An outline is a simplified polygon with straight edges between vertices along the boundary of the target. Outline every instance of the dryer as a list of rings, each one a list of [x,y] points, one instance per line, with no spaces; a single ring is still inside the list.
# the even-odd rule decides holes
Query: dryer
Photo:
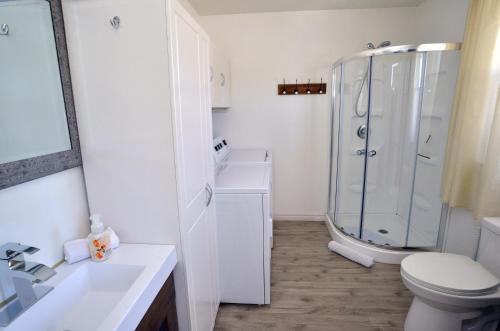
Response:
[[[215,193],[218,249],[220,273],[221,302],[248,304],[270,304],[271,247],[272,237],[271,196],[271,168],[264,164],[219,164],[215,179]]]

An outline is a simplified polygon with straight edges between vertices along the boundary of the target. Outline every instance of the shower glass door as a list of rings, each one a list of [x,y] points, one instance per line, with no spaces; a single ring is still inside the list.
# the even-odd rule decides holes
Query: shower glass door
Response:
[[[410,247],[436,247],[443,209],[440,193],[444,162],[445,158],[449,124],[451,116],[460,55],[459,51],[435,51],[426,54],[425,67],[425,76],[423,80],[423,87],[420,116],[420,125],[414,187],[410,220],[410,224],[408,228],[408,239],[406,245]]]
[[[351,236],[373,244],[398,248],[403,247],[437,247],[442,221],[446,211],[439,196],[447,141],[460,55],[458,44],[437,44],[413,48],[394,47],[357,54],[347,60],[340,60],[334,65],[332,87],[332,131],[329,215],[336,227]]]
[[[366,169],[363,205],[363,218],[361,232],[361,239],[375,244],[396,247],[406,247],[408,224],[410,215],[414,181],[414,175],[418,143],[420,98],[420,82],[423,69],[423,53],[403,53],[377,56],[372,57],[370,95],[370,104],[368,116],[368,130],[366,154]]]
[[[338,98],[334,91],[334,107],[340,111],[333,111],[339,115],[333,118],[335,131],[339,135],[333,138],[334,142],[332,150],[333,158],[338,163],[331,166],[336,172],[332,171],[332,194],[335,193],[334,217],[335,225],[346,233],[357,238],[361,238],[362,211],[363,201],[363,192],[365,173],[365,157],[368,120],[370,69],[370,57],[350,60],[335,68],[334,75],[334,84],[339,80]]]

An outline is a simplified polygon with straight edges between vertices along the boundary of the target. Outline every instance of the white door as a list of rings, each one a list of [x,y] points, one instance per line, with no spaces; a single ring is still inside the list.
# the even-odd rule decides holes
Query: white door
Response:
[[[172,0],[170,14],[170,26],[172,61],[171,65],[174,93],[173,97],[176,144],[176,159],[178,175],[179,201],[181,221],[181,233],[185,258],[189,296],[191,329],[197,331],[212,330],[218,302],[217,275],[216,271],[217,265],[214,247],[215,241],[213,228],[214,218],[212,193],[213,181],[213,167],[211,155],[211,125],[209,93],[208,38],[201,28],[177,2]]]

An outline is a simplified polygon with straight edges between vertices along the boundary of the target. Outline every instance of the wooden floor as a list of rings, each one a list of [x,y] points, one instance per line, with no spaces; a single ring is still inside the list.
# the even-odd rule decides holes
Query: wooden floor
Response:
[[[275,240],[272,255],[271,305],[264,306],[221,304],[216,322],[215,330],[312,330],[316,331],[327,330],[331,331],[384,330],[402,330],[406,313],[411,302],[411,294],[400,281],[399,266],[378,263],[371,269],[364,268],[328,250],[326,245],[331,239],[325,224],[321,222],[283,222],[275,222],[274,236]]]

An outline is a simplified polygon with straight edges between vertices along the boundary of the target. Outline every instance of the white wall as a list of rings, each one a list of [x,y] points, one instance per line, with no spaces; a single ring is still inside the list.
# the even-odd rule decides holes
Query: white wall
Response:
[[[226,53],[231,62],[232,90],[233,106],[230,111],[214,113],[214,131],[227,137],[235,147],[264,147],[273,150],[275,215],[283,217],[296,216],[307,218],[324,215],[327,209],[330,123],[330,94],[322,96],[277,96],[277,85],[284,77],[287,82],[294,82],[296,78],[303,83],[309,78],[318,83],[321,77],[328,82],[330,88],[331,65],[336,59],[364,49],[367,42],[377,43],[383,40],[391,40],[394,44],[411,43],[417,40],[415,8],[393,8],[389,9],[313,11],[247,14],[212,16],[201,16],[200,20],[218,48]]]
[[[88,235],[88,210],[81,166],[69,170],[41,178],[15,186],[0,190],[0,244],[8,242],[18,242],[40,248],[40,251],[27,259],[51,266],[63,259],[62,245],[65,241]],[[3,298],[0,292],[0,302]]]
[[[469,4],[469,0],[427,0],[417,7],[417,24],[419,41],[422,43],[443,42],[461,42],[463,39],[466,17]]]

